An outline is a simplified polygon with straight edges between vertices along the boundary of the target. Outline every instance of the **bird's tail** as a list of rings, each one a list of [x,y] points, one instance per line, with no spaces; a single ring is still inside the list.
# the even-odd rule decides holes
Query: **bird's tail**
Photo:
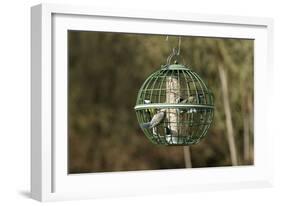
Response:
[[[145,123],[141,124],[141,128],[146,129],[146,128],[150,128],[151,125],[149,121],[148,123]]]

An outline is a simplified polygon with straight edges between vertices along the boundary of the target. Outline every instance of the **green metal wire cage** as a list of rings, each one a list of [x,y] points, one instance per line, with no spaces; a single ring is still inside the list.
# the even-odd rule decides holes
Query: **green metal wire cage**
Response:
[[[136,103],[135,109],[138,121],[144,133],[152,143],[164,145],[190,145],[198,143],[206,134],[212,122],[214,113],[214,99],[212,94],[202,79],[188,67],[178,63],[174,64],[168,64],[150,75],[144,82],[139,91]]]

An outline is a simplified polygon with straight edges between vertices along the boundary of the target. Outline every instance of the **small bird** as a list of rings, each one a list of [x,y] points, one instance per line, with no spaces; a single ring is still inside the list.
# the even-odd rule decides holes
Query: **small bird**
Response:
[[[181,98],[183,97],[178,97],[176,101],[179,105],[180,104],[195,103],[196,102],[196,98],[194,96],[190,96],[185,99]],[[193,112],[194,110],[192,109],[188,110],[184,109],[177,109],[177,112],[181,114],[186,111],[188,111],[190,113],[191,110]]]
[[[150,129],[155,127],[162,122],[165,116],[165,111],[166,110],[162,109],[154,115],[150,122],[144,123],[140,126],[143,128],[148,128]]]
[[[183,97],[178,97],[176,100],[177,103],[185,104],[188,103],[195,103],[196,101],[194,100],[196,100],[194,96],[190,96],[185,99],[181,98]]]

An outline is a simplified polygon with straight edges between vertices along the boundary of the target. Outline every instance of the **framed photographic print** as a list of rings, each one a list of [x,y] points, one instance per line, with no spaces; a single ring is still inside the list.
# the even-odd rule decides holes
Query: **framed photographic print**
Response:
[[[48,4],[42,4],[31,8],[32,72],[32,110],[31,193],[33,198],[42,201],[118,196],[123,195],[199,191],[208,191],[218,189],[261,187],[272,186],[272,146],[273,136],[268,127],[268,114],[271,103],[270,98],[272,90],[270,79],[272,75],[272,20],[267,18],[222,16],[168,12],[133,11]]]

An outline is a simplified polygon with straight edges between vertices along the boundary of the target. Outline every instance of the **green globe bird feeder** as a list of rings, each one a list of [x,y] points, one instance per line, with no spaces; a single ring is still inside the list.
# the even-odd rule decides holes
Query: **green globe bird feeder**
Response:
[[[213,95],[199,75],[183,64],[178,64],[177,60],[170,64],[171,60],[179,57],[179,52],[174,48],[172,54],[167,58],[167,63],[158,70],[150,75],[145,81],[141,87],[138,93],[135,109],[138,121],[146,137],[154,144],[167,145],[190,145],[198,143],[206,134],[212,122],[214,113],[214,100]]]

